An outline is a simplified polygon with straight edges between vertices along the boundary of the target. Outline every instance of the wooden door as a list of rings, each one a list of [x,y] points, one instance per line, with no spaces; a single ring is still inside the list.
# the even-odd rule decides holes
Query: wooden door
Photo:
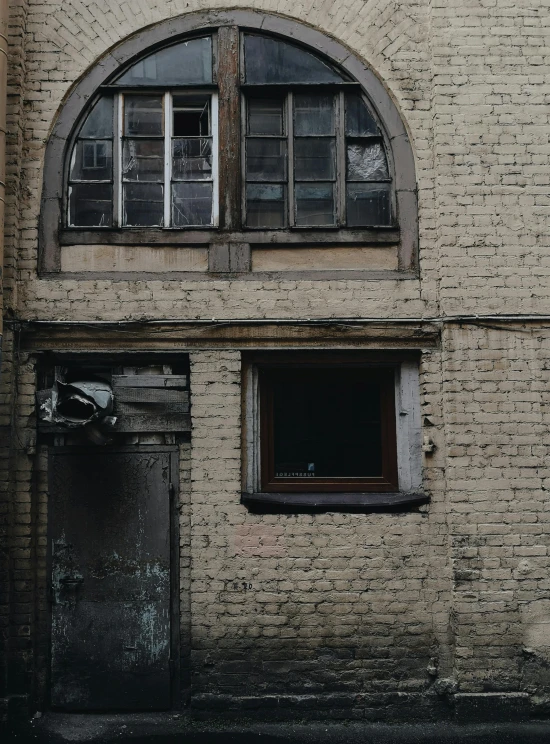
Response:
[[[171,703],[171,656],[173,652],[171,598],[171,475],[177,454],[166,449],[137,447],[131,448],[51,449],[49,463],[50,480],[49,531],[52,587],[51,706],[74,710],[157,710],[169,708]]]

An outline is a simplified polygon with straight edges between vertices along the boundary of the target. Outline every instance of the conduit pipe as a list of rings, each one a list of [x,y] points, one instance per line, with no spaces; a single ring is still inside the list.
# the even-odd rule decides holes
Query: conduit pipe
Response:
[[[9,0],[0,0],[0,367],[2,358],[3,325],[4,303],[4,284],[3,280],[4,270],[4,238],[5,204],[6,160],[6,122],[7,98],[8,41]]]

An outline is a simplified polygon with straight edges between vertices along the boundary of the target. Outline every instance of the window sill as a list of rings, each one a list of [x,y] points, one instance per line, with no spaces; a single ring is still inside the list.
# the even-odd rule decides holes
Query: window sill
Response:
[[[319,511],[334,511],[350,509],[365,512],[396,509],[428,503],[431,496],[421,491],[412,492],[370,492],[356,493],[350,492],[328,493],[270,493],[264,492],[250,493],[242,492],[241,497],[241,503],[248,507],[257,508],[289,508],[293,510],[306,511],[310,510]]]

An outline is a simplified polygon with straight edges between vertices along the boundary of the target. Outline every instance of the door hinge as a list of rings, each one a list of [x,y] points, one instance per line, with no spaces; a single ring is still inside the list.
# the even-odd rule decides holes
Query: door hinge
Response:
[[[169,494],[172,499],[175,495],[175,488],[173,483],[169,483]]]

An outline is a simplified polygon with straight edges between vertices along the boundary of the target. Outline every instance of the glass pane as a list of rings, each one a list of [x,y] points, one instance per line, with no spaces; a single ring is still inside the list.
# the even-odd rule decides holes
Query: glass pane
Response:
[[[277,228],[285,226],[286,222],[285,195],[286,189],[283,185],[267,184],[247,184],[247,227],[254,227]]]
[[[173,136],[182,137],[187,137],[208,136],[210,133],[210,96],[194,96],[174,95],[173,100]]]
[[[380,134],[376,123],[369,111],[362,97],[358,94],[346,94],[346,135],[351,136],[361,136],[373,134]]]
[[[363,371],[325,369],[307,371],[279,372],[273,383],[273,437],[275,476],[297,478],[330,477],[382,477],[382,436],[380,383]],[[327,432],[338,433],[334,436],[327,436]]]
[[[124,225],[129,226],[163,226],[164,207],[163,190],[164,188],[162,184],[124,184]]]
[[[283,135],[283,100],[248,99],[248,133],[256,135]]]
[[[287,144],[285,140],[273,139],[261,139],[248,139],[246,145],[246,171],[247,179],[255,181],[286,181]]]
[[[69,225],[85,227],[108,227],[112,226],[113,197],[112,184],[74,184],[69,187]]]
[[[79,137],[102,138],[108,138],[113,136],[113,98],[105,96],[99,99],[88,116],[79,133]]]
[[[334,204],[334,191],[333,184],[297,184],[295,186],[296,212],[296,225],[301,226],[310,226],[335,225]]]
[[[172,178],[175,180],[187,180],[208,179],[212,177],[212,144],[210,139],[174,139],[172,142]]]
[[[295,170],[295,176],[296,180],[324,180],[334,178],[334,173],[335,147],[333,139],[323,138],[317,138],[301,139],[294,140]]]
[[[386,226],[391,224],[390,192],[389,187],[375,184],[348,183],[347,188],[347,226]]]
[[[322,60],[298,47],[285,42],[267,37],[246,34],[244,38],[245,62],[245,78],[247,83],[252,84],[283,83],[306,83],[310,84],[319,83],[344,82],[344,79]]]
[[[112,140],[97,141],[91,140],[79,140],[75,145],[71,159],[70,176],[70,180],[83,181],[112,180]]]
[[[129,135],[163,135],[163,100],[161,96],[134,96],[126,95],[124,98],[124,134]]]
[[[212,198],[213,188],[211,183],[178,183],[172,185],[172,224],[176,227],[210,225],[212,222]]]
[[[164,181],[164,144],[163,140],[153,140],[140,139],[136,140],[123,140],[123,152],[122,173],[124,180],[137,181]]]
[[[159,51],[136,63],[116,81],[116,85],[186,85],[212,83],[212,45],[210,36],[177,44]]]
[[[347,176],[349,180],[378,180],[387,179],[389,176],[384,149],[380,143],[366,144],[353,143],[347,145]]]
[[[313,95],[295,94],[294,99],[294,131],[295,135],[313,135],[334,134],[334,97],[331,95]]]

